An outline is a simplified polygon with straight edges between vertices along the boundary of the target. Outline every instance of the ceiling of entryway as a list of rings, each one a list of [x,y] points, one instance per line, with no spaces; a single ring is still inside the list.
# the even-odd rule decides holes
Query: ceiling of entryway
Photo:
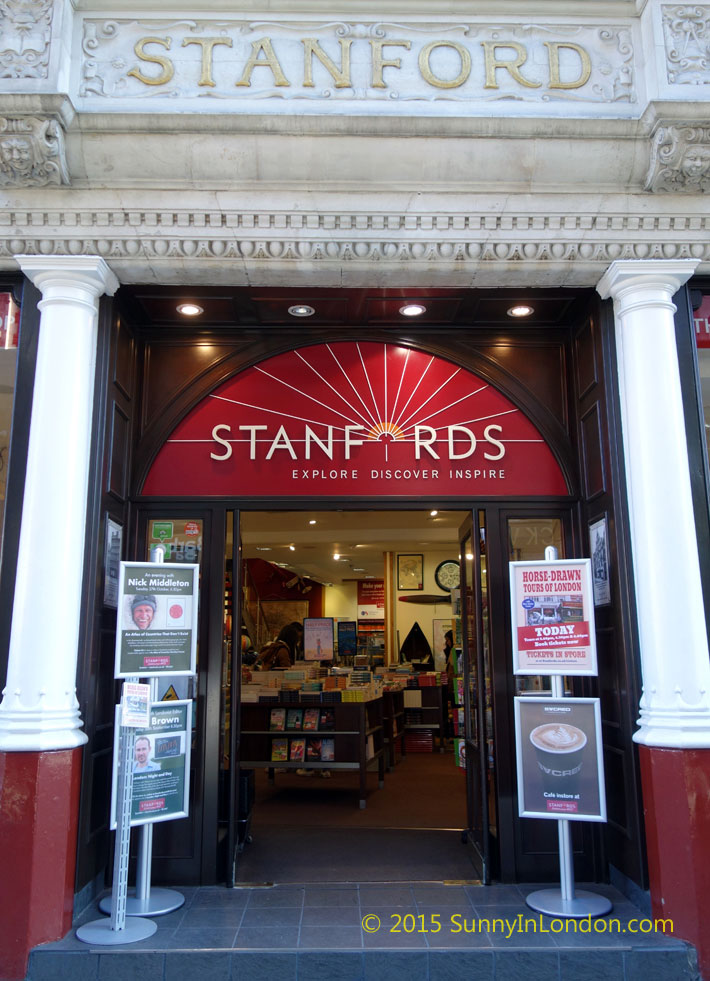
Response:
[[[147,327],[227,328],[234,326],[272,327],[302,325],[326,325],[337,327],[401,325],[408,322],[436,326],[488,326],[493,325],[551,327],[568,325],[587,301],[589,291],[565,290],[520,290],[506,289],[488,290],[433,288],[382,289],[310,288],[305,285],[301,287],[277,288],[239,288],[130,286],[121,288],[117,298],[125,315],[136,325]],[[193,302],[203,309],[199,316],[187,317],[179,313],[177,307],[184,302]],[[415,302],[427,308],[420,316],[408,318],[400,310],[408,302]],[[513,319],[507,312],[514,306],[524,303],[534,308],[526,318]],[[290,307],[309,306],[315,311],[311,316],[300,318],[288,312]]]
[[[384,577],[384,552],[402,552],[423,553],[448,549],[452,558],[458,558],[458,529],[469,512],[457,511],[436,511],[430,509],[418,511],[265,511],[241,513],[241,533],[244,558],[259,558],[285,566],[299,576],[311,578],[322,583],[340,583],[344,581]]]

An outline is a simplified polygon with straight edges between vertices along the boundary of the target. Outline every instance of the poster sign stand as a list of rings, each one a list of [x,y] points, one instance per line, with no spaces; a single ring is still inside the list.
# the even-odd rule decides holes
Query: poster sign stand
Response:
[[[164,888],[151,888],[151,876],[153,833],[153,823],[146,823],[140,827],[136,872],[136,884],[134,894],[126,897],[126,915],[132,917],[163,915],[180,908],[185,902],[185,896],[176,890]],[[160,564],[164,562],[165,548],[162,544],[151,547],[151,564]],[[158,680],[154,677],[150,677],[150,701],[152,705],[158,699]],[[103,912],[112,913],[113,895],[100,900],[99,907]]]
[[[558,841],[560,861],[560,889],[548,888],[534,891],[526,897],[526,903],[532,909],[545,915],[568,918],[598,917],[611,911],[613,903],[605,897],[585,890],[575,890],[573,856],[571,844],[570,819],[555,816],[558,823]],[[594,670],[590,670],[589,663],[578,666],[577,674],[596,674],[596,652],[594,644],[593,604],[590,611],[585,605],[583,620],[589,615],[588,645],[589,649],[584,655],[584,660],[593,664]],[[564,682],[565,666],[547,666],[537,669],[542,673],[551,673],[551,694],[553,700],[564,700]],[[515,577],[515,563],[511,563],[511,604],[513,611],[512,627],[514,635],[518,629]],[[545,550],[545,563],[552,563],[558,560],[557,549],[549,545]],[[535,610],[534,600],[530,597],[521,599],[520,604],[523,609]],[[541,580],[546,584],[536,590],[541,593],[548,593],[550,580]],[[531,673],[520,669],[516,649],[515,656],[515,673]],[[518,745],[519,762],[522,756],[522,747]],[[558,636],[552,630],[549,635]],[[570,631],[569,636],[573,637],[574,633]],[[550,603],[550,609],[556,604]]]
[[[133,728],[123,724],[123,717],[119,737],[118,770],[117,822],[112,891],[109,904],[110,917],[91,921],[77,929],[76,936],[81,941],[92,945],[106,946],[132,943],[153,936],[158,926],[151,920],[140,917],[126,918],[128,869],[130,852],[131,808],[133,785]],[[139,681],[135,677],[130,683]]]
[[[118,735],[115,802],[116,841],[112,893],[98,904],[101,911],[109,914],[109,919],[96,920],[79,928],[75,935],[83,942],[99,945],[127,944],[151,937],[158,926],[144,915],[161,915],[179,908],[186,901],[182,893],[167,889],[151,889],[152,822],[141,825],[135,895],[129,898],[127,886],[130,851],[130,835],[134,802],[134,759],[138,751],[134,730],[144,728],[138,713],[138,687],[146,687],[144,702],[154,708],[158,695],[158,674],[194,675],[196,664],[197,604],[198,565],[188,565],[158,573],[152,568],[163,563],[166,549],[160,545],[151,548],[151,563],[120,563],[119,599],[115,677],[126,679]],[[185,742],[190,738],[189,707],[186,711]],[[135,687],[146,676],[151,680],[149,685]],[[189,747],[185,748],[185,758],[189,775]],[[183,816],[187,805],[187,790],[182,813],[173,816]]]

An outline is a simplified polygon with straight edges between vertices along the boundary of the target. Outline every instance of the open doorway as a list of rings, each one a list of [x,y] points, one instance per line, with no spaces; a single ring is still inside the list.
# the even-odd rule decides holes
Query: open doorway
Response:
[[[239,513],[241,630],[232,632],[242,653],[239,749],[239,840],[236,847],[235,882],[475,880],[479,873],[463,846],[467,824],[466,778],[460,751],[464,733],[462,685],[455,690],[461,662],[461,634],[450,658],[446,634],[455,641],[460,561],[459,528],[469,511],[355,511],[243,512]],[[250,662],[286,625],[305,622],[307,632],[293,655],[294,665],[261,672]],[[316,652],[309,651],[309,633],[314,624],[326,632]],[[308,757],[315,743],[323,758]]]

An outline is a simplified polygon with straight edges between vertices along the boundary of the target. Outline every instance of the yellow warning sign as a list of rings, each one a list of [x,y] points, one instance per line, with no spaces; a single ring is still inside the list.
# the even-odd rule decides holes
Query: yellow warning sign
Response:
[[[162,697],[161,701],[166,701],[179,700],[178,695],[172,683]]]

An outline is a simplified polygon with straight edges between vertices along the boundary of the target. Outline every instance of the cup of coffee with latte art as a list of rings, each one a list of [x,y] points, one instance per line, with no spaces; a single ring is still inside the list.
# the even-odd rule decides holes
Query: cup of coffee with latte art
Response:
[[[580,728],[564,722],[548,722],[533,729],[530,734],[530,740],[534,748],[537,764],[542,774],[545,792],[570,794],[578,792],[579,777],[582,766],[584,750],[587,744],[587,736]]]

